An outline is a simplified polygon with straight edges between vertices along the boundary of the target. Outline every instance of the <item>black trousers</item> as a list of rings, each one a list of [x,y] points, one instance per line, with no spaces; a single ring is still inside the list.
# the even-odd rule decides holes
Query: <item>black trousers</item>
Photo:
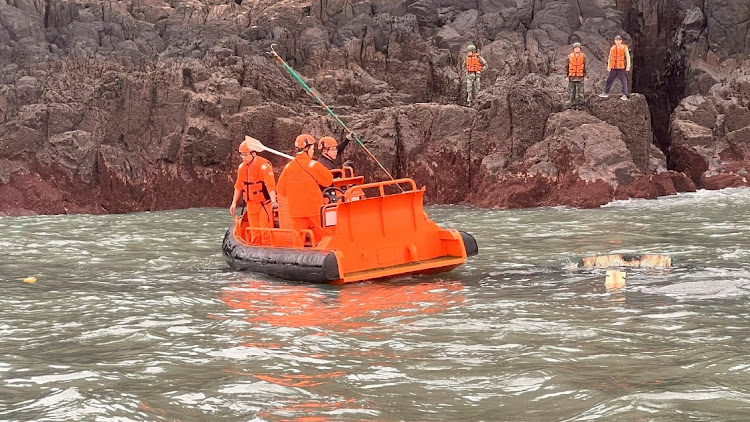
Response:
[[[625,69],[612,69],[610,72],[606,81],[604,92],[608,94],[613,84],[615,79],[619,80],[622,86],[622,91],[624,95],[628,95],[628,87],[627,74]]]

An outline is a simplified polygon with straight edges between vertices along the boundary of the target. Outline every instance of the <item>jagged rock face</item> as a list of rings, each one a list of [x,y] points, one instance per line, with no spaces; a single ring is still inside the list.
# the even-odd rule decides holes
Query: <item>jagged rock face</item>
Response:
[[[646,69],[636,86],[648,92],[653,118],[662,122],[669,120],[670,124],[656,125],[655,130],[660,145],[667,154],[669,169],[687,173],[699,188],[715,189],[748,185],[748,151],[747,144],[750,140],[750,113],[748,95],[750,88],[750,5],[747,1],[717,0],[698,1],[694,0],[645,0],[634,3],[633,15],[640,18],[629,26],[644,51],[634,62]]]
[[[576,207],[597,207],[615,199],[648,198],[695,190],[695,186],[682,173],[666,172],[650,168],[648,160],[640,165],[638,154],[649,150],[649,143],[632,144],[615,124],[608,123],[590,114],[578,111],[567,111],[555,114],[548,119],[544,139],[526,150],[523,159],[507,165],[501,154],[493,154],[485,157],[479,187],[470,197],[471,201],[483,206],[518,207],[564,205]],[[646,108],[645,98],[637,95],[629,106]]]
[[[750,178],[747,173],[750,169],[750,115],[749,102],[740,93],[740,89],[734,90],[718,89],[710,96],[695,95],[685,98],[673,113],[671,122],[672,142],[669,155],[672,167],[689,175],[698,187],[709,189],[718,189],[729,187],[750,186]],[[750,79],[742,77],[741,82]]]
[[[427,188],[427,199],[435,204],[468,201],[477,205],[511,207],[545,205],[597,206],[614,198],[647,197],[710,186],[739,185],[744,169],[733,164],[747,159],[748,37],[745,0],[682,1],[644,0],[634,3],[640,15],[610,2],[545,0],[532,2],[524,0],[302,0],[186,1],[0,0],[0,213],[120,212],[199,206],[229,206],[234,170],[239,163],[235,148],[246,133],[272,147],[289,153],[295,136],[306,131],[316,136],[344,134],[266,53],[272,44],[364,139],[364,143],[394,177],[412,177]],[[632,44],[624,29],[635,16],[644,16],[637,36],[646,43],[645,28],[659,28],[650,44],[670,53],[652,70],[689,76],[679,88],[706,97],[704,106],[677,110],[663,147],[668,157],[652,146],[652,117],[642,96],[630,100],[587,98],[587,114],[566,112],[565,60],[573,42],[582,41],[588,64],[587,94],[599,92],[606,77],[606,59],[613,35],[620,33]],[[482,77],[483,91],[474,107],[464,107],[463,53],[469,43],[477,44],[490,65]],[[383,179],[385,174],[354,144],[343,154],[368,178]],[[271,156],[278,173],[285,160]],[[690,177],[666,171],[668,165]],[[666,118],[653,127],[665,127]]]

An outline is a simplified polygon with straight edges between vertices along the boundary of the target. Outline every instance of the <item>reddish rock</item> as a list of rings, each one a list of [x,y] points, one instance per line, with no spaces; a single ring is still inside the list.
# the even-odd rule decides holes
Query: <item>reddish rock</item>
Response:
[[[612,201],[613,189],[609,184],[602,181],[584,181],[575,175],[569,175],[561,179],[552,179],[539,174],[531,177],[517,176],[509,176],[501,180],[494,180],[490,179],[478,186],[471,196],[471,202],[478,206],[492,208],[520,208],[561,205],[579,208],[595,208]]]
[[[670,173],[662,173],[660,174],[643,176],[627,186],[618,187],[615,192],[615,198],[619,200],[632,198],[647,199],[654,199],[661,196],[675,195],[678,192],[675,187]]]
[[[668,158],[668,162],[669,168],[677,172],[681,172],[686,174],[691,178],[693,182],[697,184],[700,182],[702,174],[709,169],[706,159],[692,149],[681,145],[674,145],[670,147]]]
[[[487,179],[473,190],[470,197],[472,204],[482,207],[491,208],[520,208],[541,206],[546,203],[551,191],[556,184],[554,180],[552,180],[540,175],[529,178],[521,177],[511,177],[500,180]]]
[[[742,176],[747,176],[750,172],[750,161],[736,161],[726,164],[724,167],[724,171],[728,173],[736,173]]]
[[[578,208],[595,208],[610,202],[614,199],[614,190],[612,186],[602,180],[585,181],[573,174],[565,176],[556,187],[552,194],[543,205],[548,206],[553,206],[558,204]]]
[[[750,186],[747,178],[736,174],[720,174],[712,176],[702,176],[701,181],[701,186],[706,189],[711,190],[718,190],[726,188],[741,187]]]
[[[54,184],[55,179],[47,180],[34,173],[19,172],[10,175],[8,182],[0,185],[0,195],[3,199],[3,209],[0,209],[0,213],[8,214],[13,213],[20,213],[24,215],[37,214],[58,214],[65,213],[65,207],[62,201],[61,193]]]
[[[688,177],[685,173],[673,171],[671,171],[667,174],[669,174],[672,180],[673,185],[676,191],[681,193],[684,192],[694,192],[697,190],[695,184],[692,179]]]

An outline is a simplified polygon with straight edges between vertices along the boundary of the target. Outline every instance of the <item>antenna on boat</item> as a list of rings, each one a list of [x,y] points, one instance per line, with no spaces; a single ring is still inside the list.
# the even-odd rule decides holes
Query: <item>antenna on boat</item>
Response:
[[[351,138],[355,140],[383,171],[388,176],[390,180],[395,180],[389,172],[361,141],[357,135],[330,109],[322,99],[317,91],[309,86],[302,80],[301,76],[282,59],[275,50],[275,43],[270,46],[271,51],[268,52],[290,75],[323,109],[327,111],[344,130],[349,134]]]

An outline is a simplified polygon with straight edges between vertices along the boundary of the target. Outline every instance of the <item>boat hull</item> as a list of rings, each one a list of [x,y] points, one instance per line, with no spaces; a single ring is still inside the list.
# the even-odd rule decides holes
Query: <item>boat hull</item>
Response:
[[[233,270],[255,272],[286,280],[316,283],[332,283],[339,284],[370,279],[386,278],[411,274],[432,274],[450,271],[460,265],[464,260],[453,262],[449,257],[423,262],[417,262],[401,266],[397,268],[377,268],[357,276],[348,275],[345,280],[340,274],[337,256],[333,251],[324,250],[258,246],[251,246],[240,243],[234,238],[232,226],[226,232],[223,242],[223,254],[228,264]],[[459,230],[468,257],[478,254],[478,247],[475,239],[468,233]]]

